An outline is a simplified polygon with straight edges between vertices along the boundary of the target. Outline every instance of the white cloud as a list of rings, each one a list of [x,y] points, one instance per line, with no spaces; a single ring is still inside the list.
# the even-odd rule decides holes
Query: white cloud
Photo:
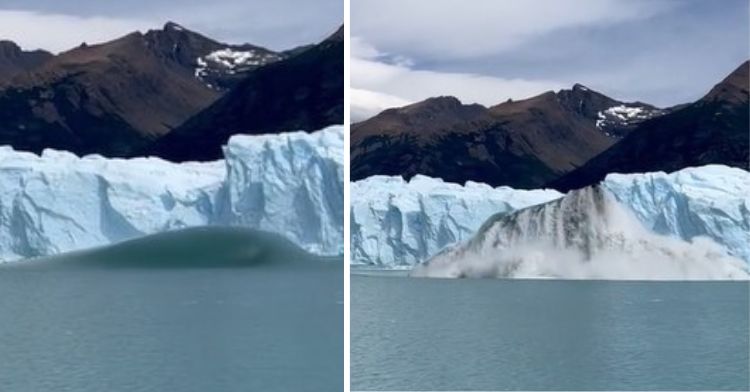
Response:
[[[92,43],[107,41],[137,30],[146,30],[150,28],[160,27],[159,22],[136,19],[125,19],[106,17],[86,17],[58,14],[48,14],[28,11],[0,10],[0,38],[14,41],[25,49],[43,49],[55,52],[63,51],[74,47],[83,42]]]
[[[458,73],[440,72],[413,68],[410,61],[399,56],[396,64],[387,63],[381,58],[389,58],[388,54],[380,52],[360,38],[354,38],[352,42],[351,77],[354,91],[351,96],[352,115],[353,121],[360,121],[386,108],[419,101],[436,96],[453,95],[465,103],[478,103],[488,106],[496,104],[511,98],[516,99],[528,97],[550,90],[562,89],[566,84],[551,80],[506,79],[498,77],[467,73]]]
[[[356,36],[352,36],[350,40],[351,44],[351,56],[356,58],[367,59],[375,59],[382,55],[375,47],[370,44],[360,37]]]
[[[358,122],[371,117],[389,108],[400,107],[413,102],[394,96],[377,92],[354,88],[349,89],[351,99],[350,110],[352,122]]]
[[[533,0],[517,1],[495,0],[446,0],[414,1],[392,0],[365,0],[352,5],[352,25],[355,35],[364,37],[377,47],[422,58],[442,59],[447,58],[469,58],[492,54],[513,48],[536,37],[562,29],[581,26],[608,25],[638,19],[647,18],[672,7],[672,2],[660,2],[641,0]]]

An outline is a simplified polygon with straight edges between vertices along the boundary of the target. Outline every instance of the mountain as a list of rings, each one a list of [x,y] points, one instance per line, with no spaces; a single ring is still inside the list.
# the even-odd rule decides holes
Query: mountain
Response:
[[[612,99],[577,83],[572,89],[546,93],[520,101],[508,101],[489,108],[478,105],[463,105],[458,99],[451,97],[432,98],[400,108],[387,110],[368,120],[352,125],[351,139],[352,179],[357,180],[373,175],[402,175],[408,179],[417,174],[441,178],[447,181],[461,183],[470,180],[487,183],[494,186],[507,185],[519,188],[535,188],[576,168],[615,143],[621,135],[627,134],[634,125],[646,118],[661,115],[662,111],[643,103],[625,103]]]
[[[343,103],[344,81],[343,73],[344,55],[343,25],[338,31],[317,45],[300,51],[295,55],[262,67],[251,73],[231,90],[211,105],[159,140],[147,150],[146,154],[158,156],[173,161],[200,160],[214,160],[222,155],[221,147],[233,134],[252,134],[273,133],[295,130],[311,131],[330,125],[343,123]]]
[[[557,97],[561,105],[571,112],[578,114],[588,123],[595,119],[594,125],[608,136],[619,138],[624,136],[642,122],[648,119],[660,116],[666,113],[672,109],[660,109],[648,104],[640,102],[623,102],[613,99],[579,84],[575,84],[572,89],[558,92]]]
[[[40,66],[54,56],[50,53],[43,50],[25,51],[12,41],[0,40],[0,82],[11,79],[16,74],[32,70]]]
[[[238,46],[222,44],[171,22],[159,30],[151,30],[145,33],[135,32],[115,40],[95,45],[85,44],[49,59],[32,71],[16,75],[0,89],[0,144],[9,144],[18,149],[39,152],[45,148],[63,149],[80,154],[98,153],[109,156],[130,156],[212,103],[227,89],[235,85],[250,70],[283,57],[262,48],[248,45]]]
[[[598,182],[609,173],[631,173],[655,171],[671,172],[687,167],[711,164],[720,164],[747,169],[750,156],[749,138],[750,134],[750,96],[748,89],[750,70],[746,61],[699,100],[665,115],[643,122],[615,145],[592,159],[580,168],[550,183],[551,187],[563,191],[580,188]]]

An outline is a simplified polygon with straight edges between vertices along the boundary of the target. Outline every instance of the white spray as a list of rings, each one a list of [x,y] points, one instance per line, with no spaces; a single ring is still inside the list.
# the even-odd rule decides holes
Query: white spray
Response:
[[[413,269],[412,275],[420,277],[527,278],[597,279],[626,280],[722,280],[745,279],[749,277],[746,263],[727,254],[725,249],[708,238],[698,237],[689,242],[676,238],[654,234],[648,230],[606,190],[596,186],[573,191],[563,198],[508,214],[500,214],[490,217],[471,240],[454,248],[441,252],[426,263]]]

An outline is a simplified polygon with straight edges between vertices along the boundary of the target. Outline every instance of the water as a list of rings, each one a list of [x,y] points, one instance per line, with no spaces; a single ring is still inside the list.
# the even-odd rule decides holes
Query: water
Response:
[[[252,262],[252,267],[195,268],[196,259],[185,266],[170,261],[158,268],[127,267],[120,257],[114,269],[106,258],[97,266],[90,263],[96,256],[113,256],[111,247],[95,254],[85,253],[86,263],[76,263],[75,256],[66,256],[34,268],[0,268],[0,392],[68,391],[82,392],[95,391],[334,391],[343,389],[343,263],[311,260],[275,260],[273,264]],[[214,262],[226,266],[226,255],[246,254],[218,239]],[[149,253],[138,247],[137,254],[150,258]]]
[[[351,281],[351,366],[352,390],[654,390],[748,390],[750,367],[748,356],[748,318],[749,296],[747,283],[707,282],[637,282],[482,280],[424,279],[354,274]]]

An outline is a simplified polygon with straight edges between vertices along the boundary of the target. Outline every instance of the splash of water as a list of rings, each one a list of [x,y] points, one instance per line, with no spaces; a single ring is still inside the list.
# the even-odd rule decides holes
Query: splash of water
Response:
[[[455,278],[465,277],[478,278],[551,278],[574,279],[648,280],[723,280],[748,279],[749,275],[746,263],[727,254],[725,249],[708,238],[698,237],[689,242],[676,238],[656,234],[646,229],[628,209],[620,204],[607,190],[595,186],[573,191],[561,199],[508,214],[499,214],[488,219],[471,240],[454,248],[443,251],[412,271],[412,276]]]

